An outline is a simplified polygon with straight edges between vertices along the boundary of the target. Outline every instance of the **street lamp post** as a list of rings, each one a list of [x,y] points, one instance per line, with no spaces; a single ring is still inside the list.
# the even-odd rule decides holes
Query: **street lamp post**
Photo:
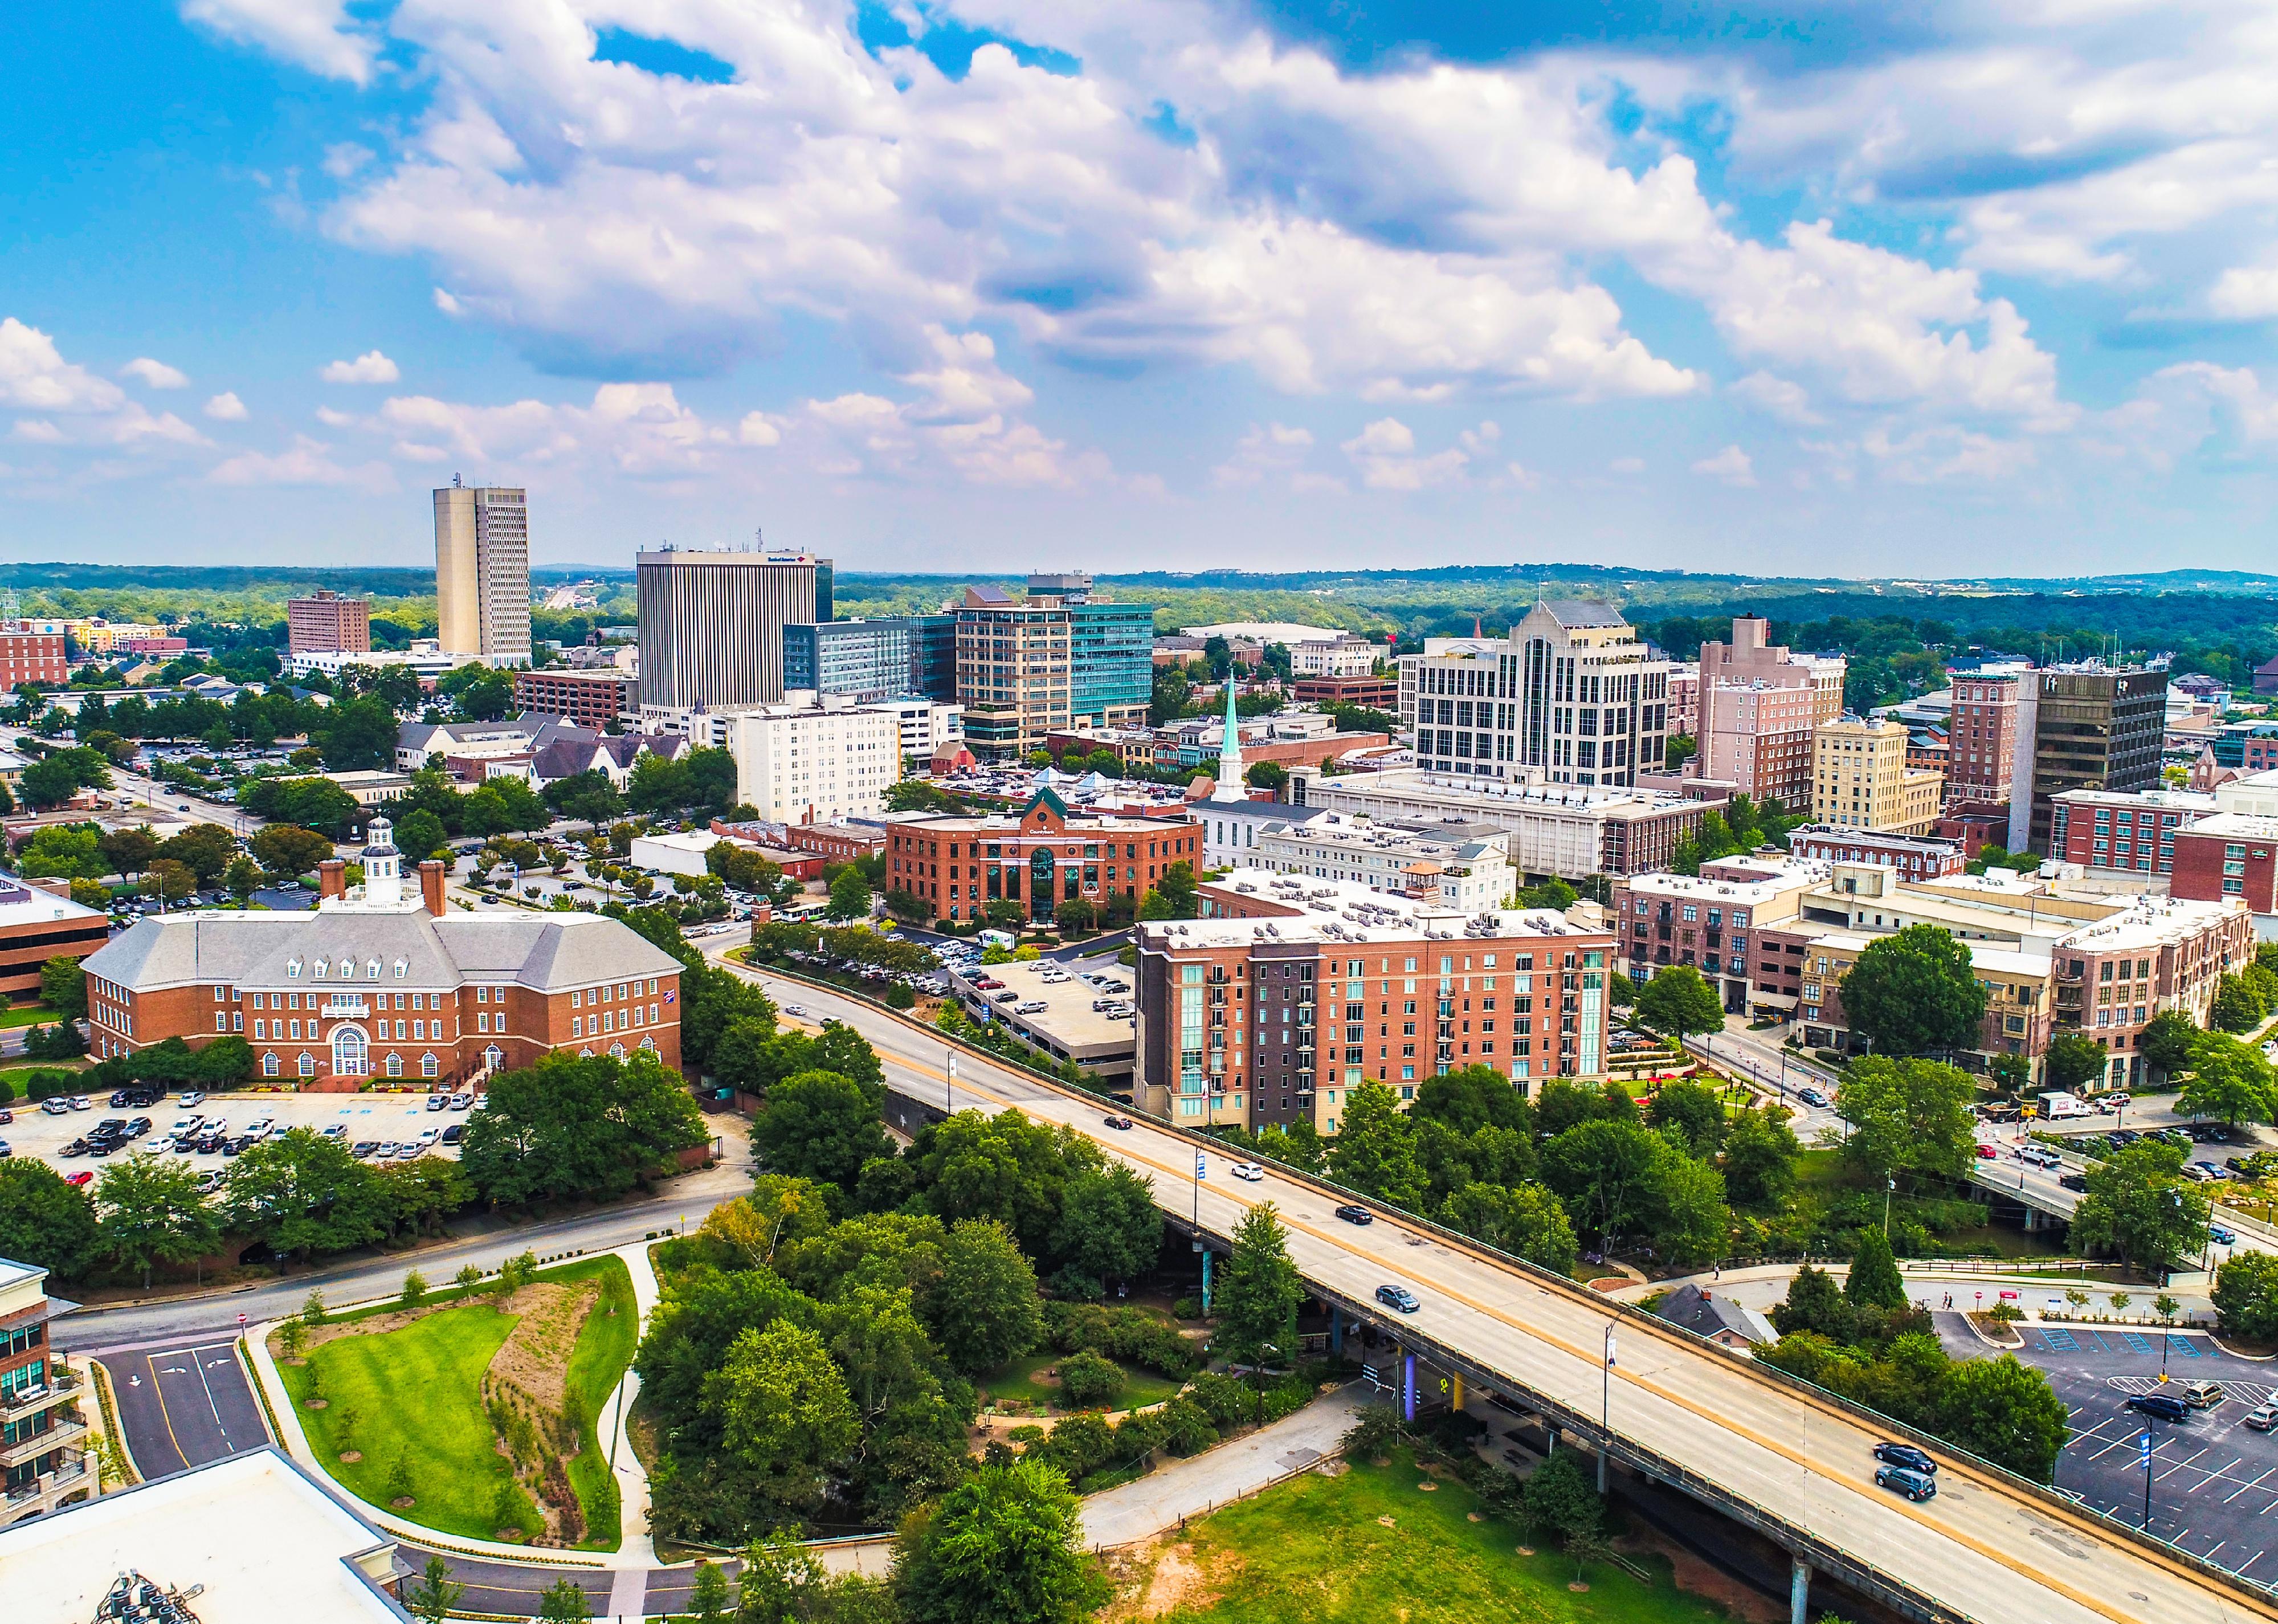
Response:
[[[1603,1389],[1601,1398],[1601,1440],[1598,1459],[1598,1491],[1602,1497],[1609,1490],[1609,1459],[1610,1446],[1610,1373],[1616,1363],[1616,1342],[1613,1324],[1609,1320],[1605,1332],[1602,1371]]]
[[[2153,1449],[2151,1432],[2147,1428],[2141,1435],[2139,1446],[2144,1473],[2144,1505],[2140,1528],[2147,1531],[2151,1510],[2152,1480],[2152,1467]]]
[[[952,1048],[946,1052],[944,1109],[947,1115],[954,1115],[955,1111],[953,1098],[954,1087],[957,1073],[957,1053]]]
[[[1894,1177],[1886,1175],[1886,1190],[1885,1210],[1883,1227],[1884,1237],[1887,1241],[1892,1198],[1895,1186]]]

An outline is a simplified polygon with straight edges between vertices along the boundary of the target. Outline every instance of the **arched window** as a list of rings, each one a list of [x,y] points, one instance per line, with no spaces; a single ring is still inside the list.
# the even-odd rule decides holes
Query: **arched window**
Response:
[[[264,1054],[262,1061],[263,1074],[266,1076],[274,1077],[279,1075],[280,1066],[278,1055],[272,1052]]]
[[[622,1042],[611,1044],[609,1050],[609,1053],[612,1058],[620,1061],[623,1060],[626,1055],[626,1050]]]
[[[403,1063],[401,1054],[391,1051],[385,1058],[384,1067],[386,1075],[390,1077],[401,1077],[403,1074]]]
[[[314,1076],[316,1069],[313,1056],[305,1051],[297,1057],[297,1075],[304,1079]]]
[[[433,1078],[440,1075],[440,1063],[437,1056],[431,1052],[423,1055],[421,1064],[421,1073],[424,1077]]]
[[[361,1028],[352,1025],[336,1027],[333,1035],[333,1070],[336,1076],[362,1076],[369,1074],[371,1059],[367,1038]]]
[[[485,1051],[485,1061],[487,1068],[493,1070],[497,1069],[502,1066],[504,1058],[502,1049],[497,1046],[493,1045],[486,1047]]]
[[[657,1046],[653,1038],[649,1036],[645,1036],[639,1042],[638,1047],[653,1053],[656,1052]]]

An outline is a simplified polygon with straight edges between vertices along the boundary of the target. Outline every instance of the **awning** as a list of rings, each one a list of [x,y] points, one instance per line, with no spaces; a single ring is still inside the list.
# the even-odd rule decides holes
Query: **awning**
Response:
[[[1751,992],[1750,1004],[1783,1009],[1792,1009],[1797,1007],[1800,1000],[1796,995],[1792,995],[1765,992]]]

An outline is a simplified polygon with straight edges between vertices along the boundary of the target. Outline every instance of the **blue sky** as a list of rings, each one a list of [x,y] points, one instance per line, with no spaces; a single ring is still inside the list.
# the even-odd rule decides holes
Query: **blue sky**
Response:
[[[0,278],[0,545],[18,559],[417,563],[430,553],[424,490],[450,478],[528,484],[541,559],[623,564],[638,545],[749,536],[833,553],[845,568],[1285,567],[1553,558],[1780,571],[1948,575],[2194,565],[2266,569],[2278,427],[2278,37],[2265,4],[2114,0],[2068,20],[2024,4],[1697,7],[1640,1],[1460,9],[1401,0],[775,4],[765,0],[124,0],[14,19],[0,118],[8,233]]]

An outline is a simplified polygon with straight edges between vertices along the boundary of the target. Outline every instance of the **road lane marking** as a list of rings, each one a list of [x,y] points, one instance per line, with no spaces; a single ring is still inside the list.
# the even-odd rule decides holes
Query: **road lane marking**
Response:
[[[184,1470],[189,1469],[190,1465],[172,1426],[170,1410],[166,1402],[163,1383],[158,1381],[158,1372],[154,1361],[156,1356],[145,1355],[145,1363],[151,1369],[153,1393],[158,1405],[169,1439]]]
[[[1914,1505],[1889,1502],[1867,1492],[1865,1480],[1841,1470],[1828,1470],[1779,1443],[1706,1408],[1666,1386],[1645,1379],[1641,1369],[1624,1373],[1624,1380],[1633,1387],[1693,1414],[1714,1428],[1747,1438],[1760,1448],[1800,1467],[1808,1478],[1816,1469],[1821,1477],[1850,1489],[1866,1504],[1897,1513],[1928,1531],[1957,1543],[2020,1577],[2062,1595],[2086,1610],[2118,1620],[2127,1617],[2061,1580],[2049,1570],[2030,1567],[2007,1551],[1948,1523],[1934,1521]],[[1372,1262],[1561,1352],[1586,1366],[1596,1365],[1601,1356],[1594,1348],[1587,1350],[1485,1304],[1445,1283],[1429,1281],[1391,1262],[1352,1249],[1349,1238],[1298,1220],[1285,1219],[1286,1227],[1305,1233],[1355,1262]],[[2195,1590],[2204,1588],[2199,1575],[2173,1567],[2157,1552],[2119,1544],[2102,1530],[2071,1522],[2060,1510],[2010,1499],[2006,1488],[1955,1463],[1955,1475],[2003,1497],[2021,1516],[2030,1513],[2060,1524],[2123,1560],[2135,1560]],[[1808,1395],[1770,1390],[1764,1395],[1820,1413],[1851,1432],[1872,1435],[1866,1420],[1815,1403]],[[1087,1124],[1082,1130],[1103,1149],[1180,1183],[1191,1176],[1183,1165],[1166,1163],[1097,1138]],[[1016,1101],[960,1076],[955,1082],[969,1094],[1059,1126],[1062,1125],[1037,1103]],[[1451,1242],[1441,1241],[1443,1247],[1520,1281],[1527,1278],[1481,1253],[1472,1253]],[[1051,1089],[1040,1080],[1034,1084],[1046,1100],[1080,1115],[1085,1103]],[[1699,1351],[1670,1336],[1663,1337],[1650,1325],[1632,1321],[1631,1327],[1697,1359]],[[893,1057],[894,1065],[948,1084],[947,1075],[921,1062]],[[1249,1208],[1271,1197],[1252,1198],[1231,1189],[1213,1190],[1213,1199]],[[1565,1306],[1601,1319],[1613,1317],[1592,1311],[1586,1299],[1560,1298]],[[915,1040],[916,1034],[890,1021],[884,1028]],[[1395,1217],[1387,1220],[1405,1236],[1418,1233]],[[1296,1184],[1289,1188],[1309,1195],[1326,1194]],[[975,1057],[992,1068],[997,1063],[983,1052]],[[756,980],[761,977],[743,965],[734,967]],[[820,990],[812,990],[819,1000],[834,996]]]

